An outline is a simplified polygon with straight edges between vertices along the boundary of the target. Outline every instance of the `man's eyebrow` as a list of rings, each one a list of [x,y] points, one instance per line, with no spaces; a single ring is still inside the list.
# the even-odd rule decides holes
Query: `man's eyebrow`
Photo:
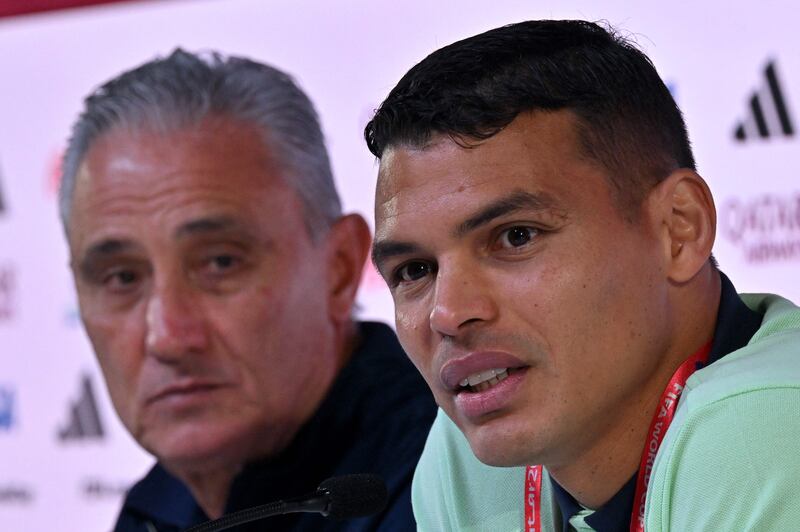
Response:
[[[83,255],[78,264],[81,272],[87,275],[92,271],[94,263],[100,259],[127,252],[138,247],[134,242],[126,239],[109,238],[91,245]],[[175,238],[182,238],[197,234],[205,234],[242,229],[242,225],[233,218],[228,216],[212,216],[189,221],[178,228],[175,232]]]
[[[379,271],[382,263],[389,258],[396,256],[416,253],[419,251],[419,247],[411,243],[392,241],[376,241],[372,245],[371,258],[374,265]]]
[[[457,226],[453,235],[458,238],[475,229],[490,222],[499,217],[519,210],[526,209],[537,211],[551,210],[557,207],[557,203],[550,195],[543,193],[533,193],[522,190],[515,190],[509,194],[494,201]],[[379,271],[383,261],[395,256],[419,253],[421,249],[418,245],[408,242],[387,240],[383,241],[376,239],[373,244],[371,257],[374,265]]]
[[[137,247],[132,241],[112,238],[106,239],[91,245],[82,256],[78,264],[80,272],[85,276],[89,276],[93,269],[96,261],[106,257],[117,255],[128,251]]]
[[[461,237],[473,230],[488,223],[497,218],[524,209],[539,211],[551,210],[556,206],[556,202],[550,195],[542,193],[533,193],[521,190],[517,190],[494,201],[458,225],[454,232],[455,237]]]

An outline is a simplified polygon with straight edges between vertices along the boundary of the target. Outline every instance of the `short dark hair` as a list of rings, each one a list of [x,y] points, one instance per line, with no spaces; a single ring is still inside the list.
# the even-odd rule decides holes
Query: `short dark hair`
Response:
[[[462,146],[491,137],[510,123],[522,112],[568,110],[577,117],[577,131],[582,152],[607,170],[615,198],[624,213],[634,218],[647,191],[677,168],[696,168],[682,114],[649,58],[631,43],[614,32],[591,22],[543,20],[523,22],[502,27],[459,41],[434,52],[412,68],[389,94],[365,129],[365,138],[370,151],[380,158],[387,147],[399,144],[423,149],[435,134],[447,134]]]

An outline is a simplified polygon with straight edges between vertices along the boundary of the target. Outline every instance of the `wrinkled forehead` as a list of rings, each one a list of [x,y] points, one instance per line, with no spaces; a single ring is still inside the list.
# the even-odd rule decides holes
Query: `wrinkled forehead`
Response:
[[[252,217],[266,209],[275,210],[286,202],[297,208],[293,192],[285,182],[280,166],[275,164],[257,132],[231,122],[166,132],[118,129],[110,131],[98,139],[87,152],[76,177],[76,184],[72,197],[68,238],[72,244],[79,237],[88,237],[99,232],[109,232],[112,225],[119,231],[133,231],[158,217],[159,222],[180,224],[189,218],[220,214]]]
[[[580,135],[579,118],[568,109],[554,111],[543,111],[539,110],[522,112],[510,123],[488,138],[478,139],[447,133],[436,132],[424,143],[399,142],[388,145],[381,156],[377,194],[385,196],[393,195],[400,189],[414,184],[409,179],[418,178],[423,180],[430,177],[424,168],[413,168],[407,163],[414,159],[425,159],[425,165],[433,165],[436,174],[444,174],[442,165],[453,166],[454,162],[464,161],[464,167],[454,170],[469,171],[479,167],[496,166],[508,162],[510,167],[517,163],[526,164],[545,169],[549,166],[569,164],[573,162],[588,162]]]
[[[162,128],[155,125],[141,126],[118,125],[97,137],[88,148],[77,173],[74,193],[95,194],[101,190],[123,186],[139,186],[145,189],[164,180],[168,176],[181,173],[194,175],[197,181],[214,180],[225,186],[235,186],[226,174],[241,173],[250,176],[255,186],[261,180],[272,182],[282,171],[271,150],[258,129],[247,123],[225,117],[210,116],[191,126]]]
[[[605,203],[609,193],[606,170],[583,155],[573,114],[565,111],[525,113],[519,116],[501,131],[485,140],[468,142],[442,134],[433,137],[426,146],[391,145],[384,151],[380,162],[375,207],[376,230],[379,234],[387,224],[397,229],[406,228],[410,214],[417,221],[427,218],[431,224],[469,215],[485,205],[521,192],[540,198],[547,198],[546,203],[558,209],[591,209],[595,203]]]

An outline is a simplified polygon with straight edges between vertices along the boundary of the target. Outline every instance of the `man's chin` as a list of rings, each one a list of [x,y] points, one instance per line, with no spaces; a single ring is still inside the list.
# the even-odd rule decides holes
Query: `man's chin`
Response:
[[[520,458],[517,454],[497,446],[492,449],[487,449],[483,446],[477,445],[475,446],[471,445],[472,450],[478,460],[487,465],[495,467],[512,467],[526,465],[526,461]]]
[[[161,463],[169,469],[183,469],[212,468],[216,466],[244,460],[244,457],[236,457],[243,452],[244,445],[233,431],[203,426],[178,426],[173,429],[145,434],[140,441],[141,445]]]
[[[469,427],[465,434],[473,453],[479,461],[487,465],[497,467],[510,467],[530,465],[531,451],[528,439],[517,433],[504,430],[496,424],[491,424]]]

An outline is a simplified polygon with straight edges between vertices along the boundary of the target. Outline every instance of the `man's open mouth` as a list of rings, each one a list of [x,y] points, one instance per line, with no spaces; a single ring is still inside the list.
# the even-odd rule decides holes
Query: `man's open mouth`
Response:
[[[460,391],[467,390],[471,392],[482,392],[492,387],[508,377],[509,373],[514,371],[514,368],[495,368],[470,375],[466,378],[459,382]]]

